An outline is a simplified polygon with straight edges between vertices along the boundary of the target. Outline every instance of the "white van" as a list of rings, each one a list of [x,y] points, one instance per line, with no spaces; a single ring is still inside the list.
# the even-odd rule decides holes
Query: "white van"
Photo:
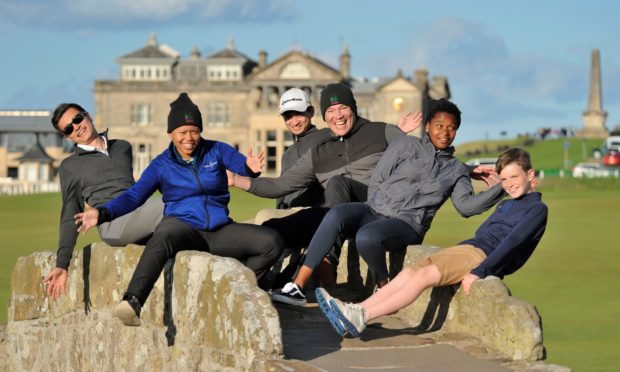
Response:
[[[614,149],[620,151],[620,136],[609,136],[605,141],[605,147],[607,151],[610,150]]]

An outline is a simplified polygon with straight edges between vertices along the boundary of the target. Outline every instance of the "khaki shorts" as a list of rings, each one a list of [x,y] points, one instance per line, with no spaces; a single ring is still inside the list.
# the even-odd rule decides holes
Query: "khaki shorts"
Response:
[[[461,282],[464,276],[479,265],[486,257],[484,251],[471,245],[459,245],[444,249],[421,260],[414,264],[413,268],[416,269],[432,264],[437,267],[441,275],[438,286],[442,286],[454,284]]]

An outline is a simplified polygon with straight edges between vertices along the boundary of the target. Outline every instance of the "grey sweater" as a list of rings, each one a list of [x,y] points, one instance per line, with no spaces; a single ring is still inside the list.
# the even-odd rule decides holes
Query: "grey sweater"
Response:
[[[437,211],[446,200],[450,197],[455,208],[462,216],[467,217],[484,212],[498,202],[505,195],[500,183],[481,193],[475,194],[471,183],[469,167],[453,157],[454,147],[444,151],[437,150],[426,135],[421,139],[409,136],[396,139],[387,149],[378,164],[369,185],[367,204],[380,214],[401,219],[408,223],[423,237],[428,230]]]
[[[132,164],[132,149],[130,144],[123,140],[108,140],[108,156],[97,151],[88,151],[76,146],[75,152],[64,160],[60,165],[59,174],[62,197],[62,207],[60,220],[59,237],[56,266],[64,269],[68,268],[78,235],[76,226],[73,219],[74,215],[84,211],[84,201],[93,207],[101,206],[131,187],[134,182]]]
[[[304,154],[294,165],[278,178],[272,178],[262,177],[251,180],[250,193],[267,198],[277,198],[308,187],[314,182],[318,182],[325,188],[327,181],[335,175],[341,175],[366,184],[368,183],[377,163],[390,142],[405,134],[396,126],[379,122],[371,122],[363,118],[358,118],[350,132],[342,137],[332,136],[320,143]]]
[[[282,157],[282,174],[294,166],[297,161],[307,152],[331,136],[329,129],[318,130],[313,124],[307,131],[298,136],[294,136],[294,142],[285,152]],[[299,190],[279,198],[276,203],[278,209],[282,209],[287,208],[303,206],[317,206],[323,204],[323,188],[318,182],[314,182],[308,188]]]

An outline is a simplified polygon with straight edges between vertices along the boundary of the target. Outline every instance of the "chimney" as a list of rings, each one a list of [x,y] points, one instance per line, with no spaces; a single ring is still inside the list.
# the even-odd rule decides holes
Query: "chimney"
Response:
[[[342,75],[343,79],[348,80],[350,79],[350,59],[351,57],[348,50],[348,47],[345,46],[343,52],[340,57],[340,74]]]
[[[259,50],[259,67],[262,68],[266,67],[267,63],[267,53],[265,50],[261,50],[260,52]]]

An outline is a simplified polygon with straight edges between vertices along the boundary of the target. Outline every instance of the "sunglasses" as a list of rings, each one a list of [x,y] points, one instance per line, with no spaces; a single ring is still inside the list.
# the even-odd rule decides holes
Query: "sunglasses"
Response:
[[[86,112],[83,112],[76,114],[68,125],[63,129],[61,131],[66,137],[70,136],[73,133],[74,129],[74,125],[76,125],[81,124],[85,117]]]

